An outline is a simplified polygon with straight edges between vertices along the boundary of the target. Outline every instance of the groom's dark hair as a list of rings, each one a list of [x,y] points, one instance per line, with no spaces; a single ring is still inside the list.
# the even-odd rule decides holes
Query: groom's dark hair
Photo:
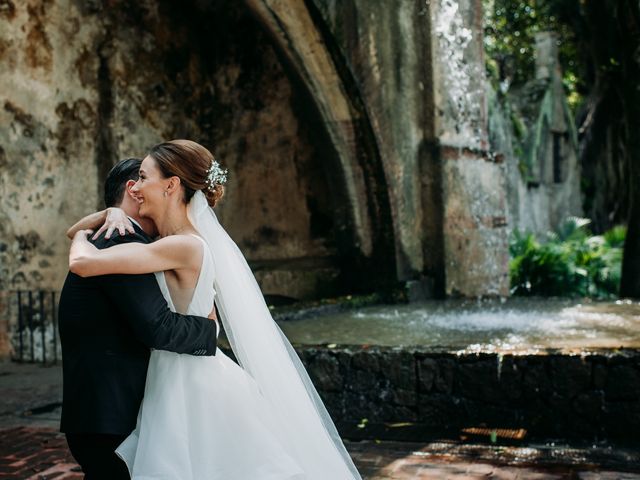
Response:
[[[106,207],[110,207],[119,206],[122,202],[127,180],[137,180],[139,175],[139,171],[142,160],[137,158],[129,158],[120,161],[110,170],[105,181],[104,188],[104,200]]]

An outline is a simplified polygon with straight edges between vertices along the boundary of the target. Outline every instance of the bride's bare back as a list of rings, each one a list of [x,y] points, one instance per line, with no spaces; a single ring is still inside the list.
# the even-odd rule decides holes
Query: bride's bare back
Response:
[[[178,313],[182,313],[186,312],[192,300],[200,273],[201,269],[199,267],[195,273],[192,269],[174,270],[164,271],[165,280],[175,308]],[[199,263],[202,264],[203,254],[202,245],[200,245],[201,251],[199,257]]]

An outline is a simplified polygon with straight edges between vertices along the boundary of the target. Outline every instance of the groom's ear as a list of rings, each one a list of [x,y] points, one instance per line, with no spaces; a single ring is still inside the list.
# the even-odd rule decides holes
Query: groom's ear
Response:
[[[137,183],[135,182],[137,181],[129,179],[125,184],[125,188],[126,194],[130,197],[135,200],[136,199],[135,195],[132,191],[133,186]]]

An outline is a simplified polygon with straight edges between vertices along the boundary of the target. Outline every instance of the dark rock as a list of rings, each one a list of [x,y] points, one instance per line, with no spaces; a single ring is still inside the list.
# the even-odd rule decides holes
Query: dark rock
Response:
[[[308,369],[310,377],[317,389],[328,391],[340,391],[343,386],[343,379],[339,369],[339,365],[337,360],[333,356],[326,353],[319,353],[310,364]]]
[[[395,386],[406,390],[415,389],[416,381],[416,375],[413,355],[407,352],[399,351],[395,352],[385,352],[380,360],[380,374]]]
[[[502,395],[497,375],[497,366],[495,361],[465,362],[458,365],[455,381],[455,389],[456,393],[465,398],[474,399],[483,399],[491,403],[496,403],[502,399]]]
[[[592,383],[593,387],[597,389],[601,389],[605,388],[606,381],[607,375],[607,366],[601,363],[593,364],[592,371]]]
[[[392,392],[391,399],[393,403],[397,405],[410,406],[415,406],[417,403],[417,394],[415,389],[410,390],[400,389],[393,389]]]
[[[419,410],[418,421],[428,426],[445,428],[449,428],[453,426],[460,426],[460,412],[463,410],[460,404],[460,400],[446,394],[437,393],[420,395],[419,400]]]
[[[424,358],[418,361],[418,382],[419,388],[421,393],[425,393],[431,391],[433,384],[437,374],[437,363],[434,359],[430,358]]]
[[[638,437],[638,431],[640,431],[640,401],[626,402],[610,402],[607,400],[604,407],[604,413],[603,417],[605,422],[607,435],[614,437],[629,439],[637,441]]]
[[[352,364],[354,368],[369,371],[374,373],[379,372],[380,368],[378,359],[379,355],[376,351],[362,351],[354,353],[352,357]]]
[[[454,373],[456,369],[456,364],[452,359],[440,358],[438,361],[438,367],[437,374],[434,381],[433,390],[439,393],[452,393],[453,387]]]
[[[371,422],[380,422],[385,421],[384,413],[385,403],[378,401],[372,401],[363,394],[361,393],[357,393],[345,392],[344,409],[344,418],[353,421],[359,421],[365,418]]]
[[[585,419],[594,422],[600,417],[604,410],[604,395],[600,392],[589,392],[578,395],[572,402],[574,412]]]
[[[555,392],[561,395],[569,398],[573,398],[589,389],[591,385],[591,364],[579,357],[571,356],[554,356],[549,359],[550,364],[551,384]]]
[[[605,392],[607,401],[614,400],[636,400],[640,399],[640,373],[631,363],[609,367],[605,384]]]
[[[551,392],[551,385],[548,373],[547,371],[546,358],[526,358],[523,363],[517,362],[523,372],[522,384],[523,394],[524,395],[530,398],[540,398],[548,396]]]
[[[347,371],[351,369],[351,363],[353,354],[354,353],[347,349],[335,351],[333,353],[339,364],[342,371]]]
[[[571,401],[566,395],[561,395],[556,392],[552,392],[548,399],[548,404],[544,418],[543,426],[545,431],[554,436],[565,437],[571,435],[573,431],[571,420],[573,409]]]
[[[516,362],[514,356],[507,356],[503,358],[501,367],[499,367],[499,373],[498,375],[501,394],[500,402],[518,402],[522,399],[526,400],[524,397],[522,384],[523,380],[523,372]]]
[[[374,372],[363,370],[352,370],[349,374],[347,381],[345,383],[346,388],[351,391],[368,392],[372,394],[377,391],[380,387],[381,380],[378,375]]]
[[[382,420],[385,422],[413,422],[418,420],[416,410],[405,406],[401,406],[387,403],[382,405]]]
[[[602,426],[602,419],[604,415],[604,396],[602,392],[590,392],[578,395],[574,400],[572,404],[573,408],[570,413],[569,426],[572,430],[569,436],[587,438],[604,434]]]
[[[305,347],[295,346],[296,353],[297,353],[306,369],[308,369],[310,364],[313,360],[317,354],[317,350],[312,347]]]

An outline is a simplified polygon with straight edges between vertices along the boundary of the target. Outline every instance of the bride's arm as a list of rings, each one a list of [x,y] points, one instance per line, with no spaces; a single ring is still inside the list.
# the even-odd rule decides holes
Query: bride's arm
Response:
[[[95,234],[93,238],[95,240],[104,230],[108,230],[105,238],[109,239],[112,232],[117,228],[120,234],[124,236],[126,231],[133,234],[135,231],[131,222],[122,209],[115,207],[108,208],[88,215],[84,217],[68,229],[67,236],[72,239],[81,230],[92,229],[94,230],[101,227]]]
[[[138,274],[177,269],[188,268],[195,265],[194,261],[199,256],[195,253],[202,249],[200,242],[195,238],[184,235],[178,235],[168,236],[152,243],[146,244],[136,242],[116,245],[105,249],[98,249],[87,240],[87,235],[93,232],[89,230],[80,230],[75,235],[69,253],[69,270],[83,277],[88,277],[109,274]]]

